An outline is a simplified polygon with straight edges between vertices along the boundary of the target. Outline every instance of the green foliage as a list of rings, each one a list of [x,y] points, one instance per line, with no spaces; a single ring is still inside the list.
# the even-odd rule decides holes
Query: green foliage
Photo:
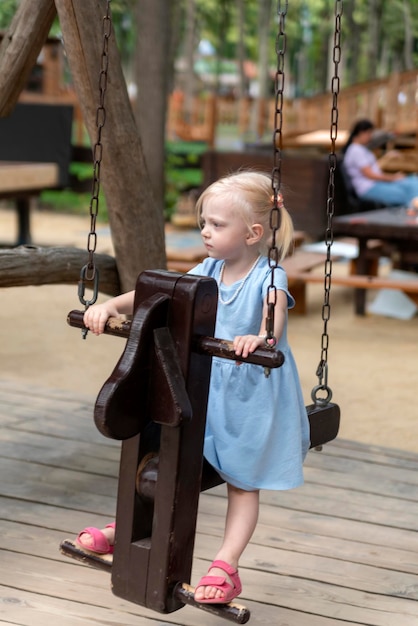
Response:
[[[41,207],[53,211],[70,214],[84,215],[88,216],[91,196],[89,193],[77,193],[69,189],[62,190],[48,190],[41,193],[39,203]],[[105,197],[101,190],[99,197],[99,209],[97,219],[100,222],[108,223],[108,212]]]
[[[18,0],[1,0],[0,9],[0,30],[5,29],[9,26],[11,22],[18,5]]]
[[[188,190],[201,187],[203,180],[203,174],[200,165],[200,155],[208,149],[205,143],[168,142],[166,153],[166,180],[165,203],[165,217],[168,221],[176,208],[180,195]],[[82,193],[76,192],[70,189],[62,190],[48,190],[41,193],[40,200],[40,205],[45,208],[59,212],[82,215],[88,215],[89,211],[91,196],[90,192]],[[93,164],[72,162],[70,168],[70,173],[80,181],[87,181],[92,178]],[[105,196],[101,188],[99,198],[98,222],[108,222],[108,213]]]
[[[200,165],[200,156],[207,148],[206,144],[201,143],[173,142],[167,144],[166,156],[165,175],[166,180],[165,201],[165,218],[168,220],[175,211],[179,197],[184,192],[191,189],[201,187],[203,180],[203,174]]]
[[[384,76],[394,71],[405,69],[407,55],[405,50],[406,28],[411,32],[411,47],[410,54],[414,67],[418,67],[418,12],[415,7],[417,0],[345,0],[342,21],[342,56],[350,71],[344,73],[342,86],[346,86],[348,79],[356,82],[373,77],[370,55],[370,25],[379,19],[380,32],[377,44],[378,76]],[[325,84],[328,60],[327,47],[334,24],[334,0],[293,0],[288,3],[286,22],[286,51],[287,67],[290,71],[288,78],[295,86],[295,95],[305,96],[324,91],[329,86]],[[195,0],[197,9],[196,44],[204,38],[212,44],[218,58],[236,61],[239,36],[237,0]],[[112,0],[111,5],[114,27],[121,56],[125,66],[130,66],[135,52],[137,0]],[[259,45],[258,36],[258,22],[261,3],[257,0],[244,0],[245,20],[245,51],[248,59],[257,62]],[[0,0],[0,30],[8,27],[20,0]],[[276,66],[275,43],[277,32],[277,0],[272,0],[270,61],[272,69]],[[184,36],[186,13],[186,0],[179,0],[181,18],[180,33]],[[60,28],[57,20],[50,33],[59,37]],[[178,54],[183,54],[184,50],[181,44],[178,49]],[[350,30],[355,25],[355,34]],[[352,14],[352,23],[348,16]],[[282,9],[285,3],[281,2]]]

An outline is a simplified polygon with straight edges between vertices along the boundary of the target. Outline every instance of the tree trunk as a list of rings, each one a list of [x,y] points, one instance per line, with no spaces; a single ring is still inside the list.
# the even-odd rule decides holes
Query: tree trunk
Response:
[[[350,41],[350,45],[346,45],[343,51],[343,59],[345,56],[345,65],[347,68],[347,83],[350,85],[355,84],[359,79],[360,39],[361,41],[361,30],[354,16],[356,5],[356,1],[354,0],[346,5],[344,8],[344,18],[347,24],[347,30],[348,34],[347,38],[347,42]]]
[[[186,122],[191,123],[193,110],[195,83],[194,62],[195,58],[196,36],[196,0],[187,0],[186,11],[185,40],[185,44],[186,76],[185,93],[184,114]]]
[[[371,18],[368,23],[368,46],[367,50],[368,64],[368,80],[374,80],[378,75],[378,67],[381,45],[382,15],[383,9],[383,2],[380,0],[369,0],[370,2],[369,9]]]
[[[13,111],[19,96],[27,81],[31,71],[46,40],[56,14],[54,0],[21,0],[11,24],[0,45],[0,117],[9,115]]]
[[[136,12],[137,38],[135,60],[135,80],[137,87],[137,97],[135,115],[143,147],[145,159],[157,205],[159,211],[164,212],[165,200],[165,130],[168,88],[171,70],[170,65],[170,31],[171,19],[173,11],[172,0],[138,0]]]
[[[108,77],[105,101],[106,121],[102,136],[103,152],[101,175],[108,206],[111,232],[123,292],[133,288],[138,274],[144,269],[165,267],[164,221],[161,208],[157,206],[146,167],[140,138],[131,107],[113,32],[108,44]],[[96,113],[99,103],[99,77],[102,66],[103,34],[102,28],[103,18],[106,13],[106,3],[102,0],[93,2],[82,0],[55,0],[72,77],[90,138],[93,145],[97,142]]]
[[[80,270],[87,262],[87,251],[71,247],[65,248],[45,248],[34,246],[21,246],[13,249],[4,249],[0,251],[0,288],[34,285],[59,284],[77,284],[80,277]],[[121,293],[119,279],[115,259],[109,255],[101,254],[95,254],[96,266],[99,271],[100,277],[99,291],[107,295],[114,296]],[[90,297],[86,292],[86,298]]]
[[[405,35],[404,38],[404,61],[405,69],[409,70],[413,69],[414,65],[413,60],[413,54],[414,38],[412,26],[413,22],[412,17],[410,4],[405,0],[403,2],[404,30]]]
[[[257,139],[261,139],[266,126],[265,111],[266,101],[269,94],[268,85],[269,87],[269,49],[270,45],[269,38],[270,26],[272,7],[272,0],[260,0],[259,4],[258,27],[258,39],[259,43],[258,60],[258,96],[256,110],[256,124],[255,131]]]
[[[238,67],[239,71],[238,96],[240,100],[246,97],[247,93],[246,77],[244,64],[246,59],[245,44],[245,4],[244,0],[236,0],[238,29],[237,53]]]

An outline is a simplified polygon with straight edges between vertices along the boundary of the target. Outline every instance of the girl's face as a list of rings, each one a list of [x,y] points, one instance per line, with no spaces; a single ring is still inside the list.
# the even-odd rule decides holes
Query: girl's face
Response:
[[[217,197],[211,197],[204,201],[201,214],[201,234],[209,256],[216,259],[235,260],[247,253],[248,249],[248,240],[252,236],[247,225],[234,208],[225,204],[225,200]]]

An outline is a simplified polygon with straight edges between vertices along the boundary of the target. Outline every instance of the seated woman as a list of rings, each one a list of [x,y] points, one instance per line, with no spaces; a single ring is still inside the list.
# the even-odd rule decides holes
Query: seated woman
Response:
[[[418,176],[407,176],[400,172],[394,173],[386,173],[382,171],[373,152],[367,147],[372,137],[374,126],[370,120],[365,119],[356,122],[342,151],[344,156],[343,162],[346,173],[350,178],[355,191],[360,199],[376,201],[387,206],[405,206],[418,210]]]

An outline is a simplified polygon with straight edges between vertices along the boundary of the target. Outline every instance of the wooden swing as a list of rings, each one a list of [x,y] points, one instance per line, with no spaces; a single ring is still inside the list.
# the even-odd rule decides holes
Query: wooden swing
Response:
[[[201,491],[222,483],[220,476],[203,458],[203,445],[212,356],[255,363],[268,370],[283,365],[284,355],[270,347],[260,348],[245,359],[236,356],[229,342],[213,338],[217,305],[217,285],[213,279],[158,270],[141,272],[137,282],[132,322],[108,319],[104,333],[127,338],[125,349],[112,374],[103,386],[96,401],[94,416],[96,425],[102,434],[122,441],[122,448],[117,503],[114,559],[83,550],[72,541],[64,540],[60,547],[62,553],[94,566],[111,571],[113,592],[118,596],[162,613],[172,612],[188,604],[241,624],[249,621],[250,611],[239,603],[202,605],[194,601],[194,591],[189,585],[191,573],[199,495]],[[327,244],[321,359],[317,371],[318,383],[312,391],[313,404],[307,407],[311,433],[311,447],[318,448],[338,436],[340,408],[331,402],[332,393],[328,385],[327,368],[329,301],[330,294],[334,164],[337,123],[338,66],[341,1],[336,0],[336,37],[334,41],[335,78],[333,82],[332,153],[330,159]],[[281,179],[281,131],[284,77],[285,23],[287,3],[283,11],[278,1],[279,32],[277,46],[278,59],[272,185],[274,200],[271,216],[272,242],[269,254],[271,281],[269,292],[269,313],[266,325],[267,337],[273,340],[275,291],[273,274],[278,265],[278,252],[274,241],[280,224],[279,196]],[[81,270],[78,299],[87,309],[97,298],[99,277],[89,236],[89,261]],[[95,175],[91,239],[96,240],[94,224],[97,213],[100,182],[100,164],[95,157]],[[82,329],[86,337],[82,311],[71,311],[68,317],[69,324]],[[85,282],[93,283],[93,298],[85,300]],[[99,118],[97,125],[97,148],[103,126]],[[110,18],[110,0],[107,0],[106,29]],[[102,89],[100,106],[103,107],[104,94]],[[101,158],[101,149],[93,152]]]

